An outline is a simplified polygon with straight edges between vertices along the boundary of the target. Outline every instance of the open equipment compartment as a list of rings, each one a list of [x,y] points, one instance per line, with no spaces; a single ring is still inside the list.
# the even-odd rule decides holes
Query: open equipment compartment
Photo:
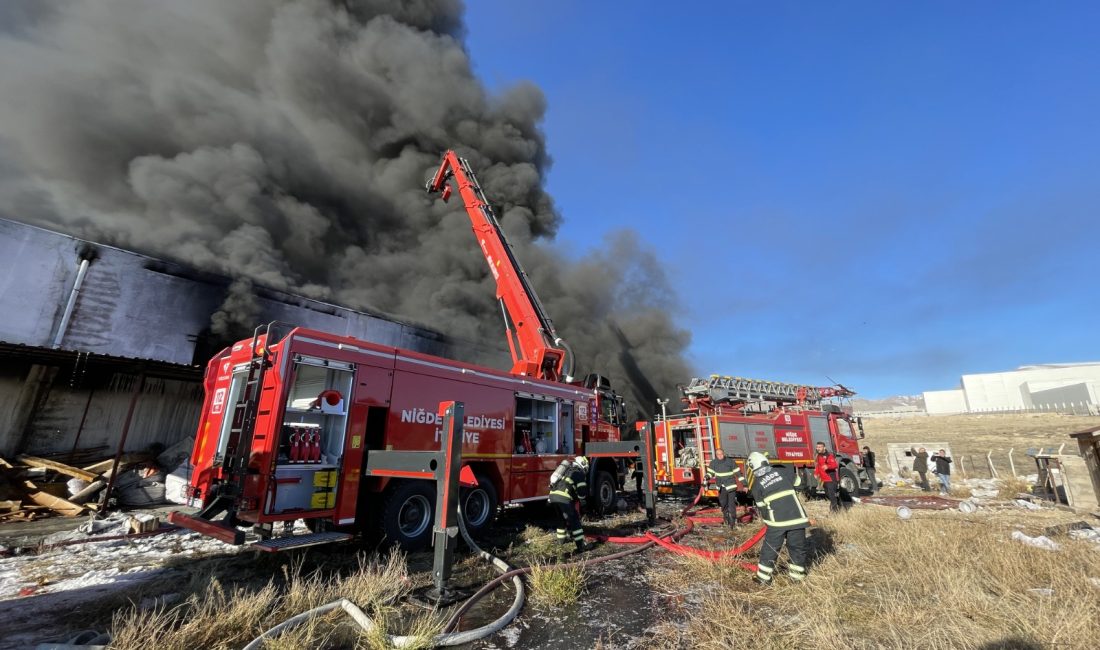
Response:
[[[270,515],[298,511],[317,511],[330,510],[335,507],[339,470],[342,463],[347,424],[348,403],[354,380],[354,364],[296,354],[293,359],[292,381],[289,388],[277,452],[275,471],[274,498],[270,502]]]

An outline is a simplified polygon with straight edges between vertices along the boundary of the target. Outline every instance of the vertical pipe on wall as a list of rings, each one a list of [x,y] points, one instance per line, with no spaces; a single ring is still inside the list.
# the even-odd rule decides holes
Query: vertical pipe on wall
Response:
[[[90,263],[90,259],[83,259],[80,264],[76,279],[63,313],[52,347],[56,349],[60,347],[67,329],[88,268]]]

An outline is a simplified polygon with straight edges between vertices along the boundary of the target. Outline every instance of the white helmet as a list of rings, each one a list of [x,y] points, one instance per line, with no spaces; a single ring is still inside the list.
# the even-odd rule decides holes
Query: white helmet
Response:
[[[574,460],[574,464],[578,467],[583,471],[587,471],[589,467],[589,463],[588,459],[584,456],[577,456]]]
[[[751,452],[748,457],[748,463],[753,470],[758,470],[762,467],[769,464],[767,457],[762,452]]]

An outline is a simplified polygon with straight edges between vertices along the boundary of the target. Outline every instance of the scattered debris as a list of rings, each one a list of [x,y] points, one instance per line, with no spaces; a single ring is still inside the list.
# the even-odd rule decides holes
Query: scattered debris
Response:
[[[1070,523],[1046,527],[1043,534],[1050,536],[1069,534],[1072,531],[1090,531],[1093,529],[1092,525],[1084,521],[1079,521]]]
[[[1041,510],[1042,506],[1027,500],[1023,499],[1016,499],[1014,502],[1018,507],[1029,510]]]
[[[1033,547],[1053,551],[1060,551],[1060,546],[1048,537],[1044,536],[1031,537],[1018,530],[1011,533],[1011,538]]]
[[[116,458],[103,458],[105,447],[43,457],[23,454],[18,456],[14,464],[0,457],[0,521],[28,521],[52,515],[75,517],[100,508],[92,502],[108,484],[116,465]],[[163,502],[163,478],[149,453],[128,453],[118,458],[117,466],[120,477],[116,492],[122,505],[145,506]],[[142,465],[138,473],[128,480],[124,480],[122,472],[135,465]]]
[[[1032,588],[1027,590],[1028,592],[1043,596],[1053,596],[1055,590],[1047,588]]]
[[[880,496],[876,495],[861,498],[862,503],[897,507],[904,506],[910,509],[947,510],[956,508],[959,502],[958,500],[935,496]]]

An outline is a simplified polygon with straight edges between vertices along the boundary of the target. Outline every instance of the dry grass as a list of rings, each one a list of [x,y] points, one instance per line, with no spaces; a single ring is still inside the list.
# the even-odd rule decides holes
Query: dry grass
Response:
[[[1030,493],[1032,487],[1030,483],[1020,478],[1012,477],[1002,479],[998,489],[998,498],[1008,500],[1012,500],[1017,498],[1019,494],[1023,493],[1025,494]]]
[[[408,592],[410,583],[406,575],[404,556],[395,553],[374,563],[361,556],[358,570],[344,577],[325,575],[319,572],[303,575],[298,565],[287,569],[280,587],[273,581],[259,588],[226,588],[212,575],[193,576],[189,596],[177,607],[146,610],[133,607],[116,614],[111,625],[112,648],[137,650],[152,647],[164,650],[239,648],[267,629],[297,614],[344,597],[355,603],[378,623],[376,633],[363,635],[341,610],[314,619],[267,643],[268,648],[390,647],[385,633],[393,633],[402,621],[393,603]],[[412,631],[404,633],[423,638],[425,645],[441,626],[436,617],[420,616],[411,621]]]
[[[910,521],[900,522],[891,509],[862,505],[844,514],[820,516],[821,502],[814,502],[811,511],[821,525],[810,534],[817,558],[811,565],[810,578],[800,585],[779,577],[775,586],[763,590],[750,582],[750,574],[739,569],[709,566],[694,559],[670,558],[659,584],[675,579],[686,585],[698,585],[702,603],[692,608],[685,627],[669,625],[658,643],[661,647],[737,648],[751,629],[754,646],[773,648],[839,647],[868,648],[920,646],[924,648],[1091,647],[1100,636],[1100,587],[1089,579],[1100,581],[1100,553],[1094,544],[1059,537],[1062,550],[1054,553],[1011,541],[1009,534],[1019,526],[1032,536],[1051,524],[1074,519],[1074,515],[1053,509],[1032,513],[1013,508],[984,508],[969,516],[955,511],[918,511]],[[1052,596],[1030,590],[1053,589]]]
[[[584,591],[586,583],[586,574],[583,566],[561,567],[539,564],[534,564],[531,568],[528,578],[531,589],[531,600],[536,605],[549,608],[558,607],[575,603]]]
[[[864,443],[879,452],[885,469],[885,447],[886,443],[943,442],[950,444],[957,463],[959,457],[965,457],[967,474],[971,476],[989,477],[985,454],[992,450],[994,463],[1000,473],[1010,475],[1007,451],[1015,449],[1014,459],[1019,473],[1034,473],[1034,463],[1025,457],[1026,449],[1034,447],[1057,447],[1066,443],[1066,453],[1076,453],[1076,443],[1066,435],[1100,424],[1100,418],[1051,414],[1021,414],[1017,415],[963,415],[896,418],[864,418],[864,425],[867,437]],[[953,477],[961,472],[957,464],[952,471]]]
[[[557,541],[555,533],[544,530],[536,526],[527,525],[520,535],[521,542],[513,547],[512,553],[515,558],[529,564],[545,563],[549,560],[558,558],[564,549],[572,547],[571,543],[568,547]]]

